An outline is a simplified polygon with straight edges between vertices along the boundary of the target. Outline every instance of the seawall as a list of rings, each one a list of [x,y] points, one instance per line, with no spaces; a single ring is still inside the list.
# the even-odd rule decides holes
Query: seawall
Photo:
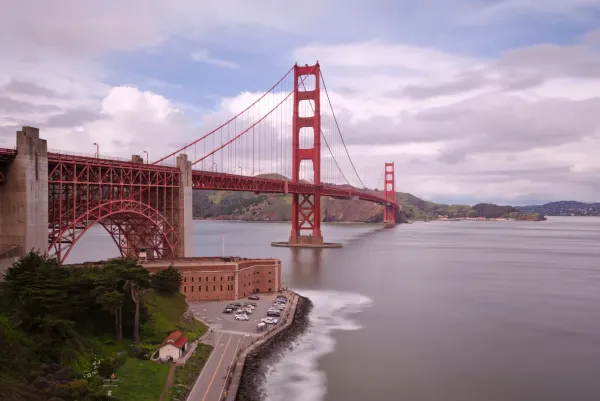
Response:
[[[289,347],[292,341],[293,341],[306,330],[309,324],[309,314],[312,308],[312,302],[308,298],[296,295],[297,298],[293,318],[277,331],[260,341],[252,345],[241,355],[236,368],[237,373],[232,379],[229,393],[226,398],[227,401],[258,401],[262,400],[264,395],[262,392],[263,385],[267,368],[264,362]]]

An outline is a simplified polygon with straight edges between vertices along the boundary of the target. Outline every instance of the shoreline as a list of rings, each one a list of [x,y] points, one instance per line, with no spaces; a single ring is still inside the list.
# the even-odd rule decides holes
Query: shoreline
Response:
[[[236,401],[261,401],[264,397],[262,390],[266,378],[267,368],[263,362],[289,347],[292,342],[299,336],[305,332],[309,324],[309,315],[313,305],[309,298],[296,294],[298,300],[292,322],[288,325],[249,351],[246,356],[237,389],[237,393],[233,399]]]

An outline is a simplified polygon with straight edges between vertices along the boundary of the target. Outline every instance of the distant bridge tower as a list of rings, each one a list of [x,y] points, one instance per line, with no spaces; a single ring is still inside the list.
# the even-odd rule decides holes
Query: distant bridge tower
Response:
[[[395,171],[394,162],[389,163],[385,163],[384,180],[384,197],[386,201],[384,208],[384,224],[386,228],[394,227],[396,223],[395,218],[396,209],[395,178]]]
[[[311,160],[313,168],[313,181],[316,188],[314,194],[294,194],[292,204],[292,228],[289,240],[289,245],[323,245],[323,239],[321,228],[321,127],[320,100],[320,67],[318,62],[313,66],[294,66],[293,118],[292,123],[292,183],[298,183],[300,179],[300,172],[301,162],[305,160]],[[312,148],[301,148],[300,141],[300,133],[303,127],[312,129],[313,137]],[[301,101],[313,101],[314,114],[310,116],[299,117],[299,107]],[[314,88],[306,88],[306,90],[300,90],[300,82],[304,80],[311,83],[310,76],[314,76]]]

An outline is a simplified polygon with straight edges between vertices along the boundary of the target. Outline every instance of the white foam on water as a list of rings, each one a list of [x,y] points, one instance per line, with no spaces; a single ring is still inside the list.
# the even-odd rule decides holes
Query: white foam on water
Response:
[[[360,294],[331,291],[308,291],[297,291],[311,300],[314,306],[309,315],[310,327],[285,351],[281,358],[270,367],[266,375],[265,385],[263,389],[265,401],[322,401],[326,393],[326,377],[324,372],[318,369],[318,363],[319,359],[335,350],[335,340],[332,334],[335,330],[347,331],[361,329],[360,325],[350,317],[372,304],[372,300]]]

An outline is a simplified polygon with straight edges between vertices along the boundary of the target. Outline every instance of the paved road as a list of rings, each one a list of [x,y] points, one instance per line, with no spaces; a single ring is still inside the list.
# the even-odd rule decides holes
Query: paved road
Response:
[[[219,401],[223,392],[226,378],[238,349],[246,337],[240,334],[215,332],[210,336],[213,336],[214,344],[214,348],[206,364],[198,378],[188,397],[187,401]]]

